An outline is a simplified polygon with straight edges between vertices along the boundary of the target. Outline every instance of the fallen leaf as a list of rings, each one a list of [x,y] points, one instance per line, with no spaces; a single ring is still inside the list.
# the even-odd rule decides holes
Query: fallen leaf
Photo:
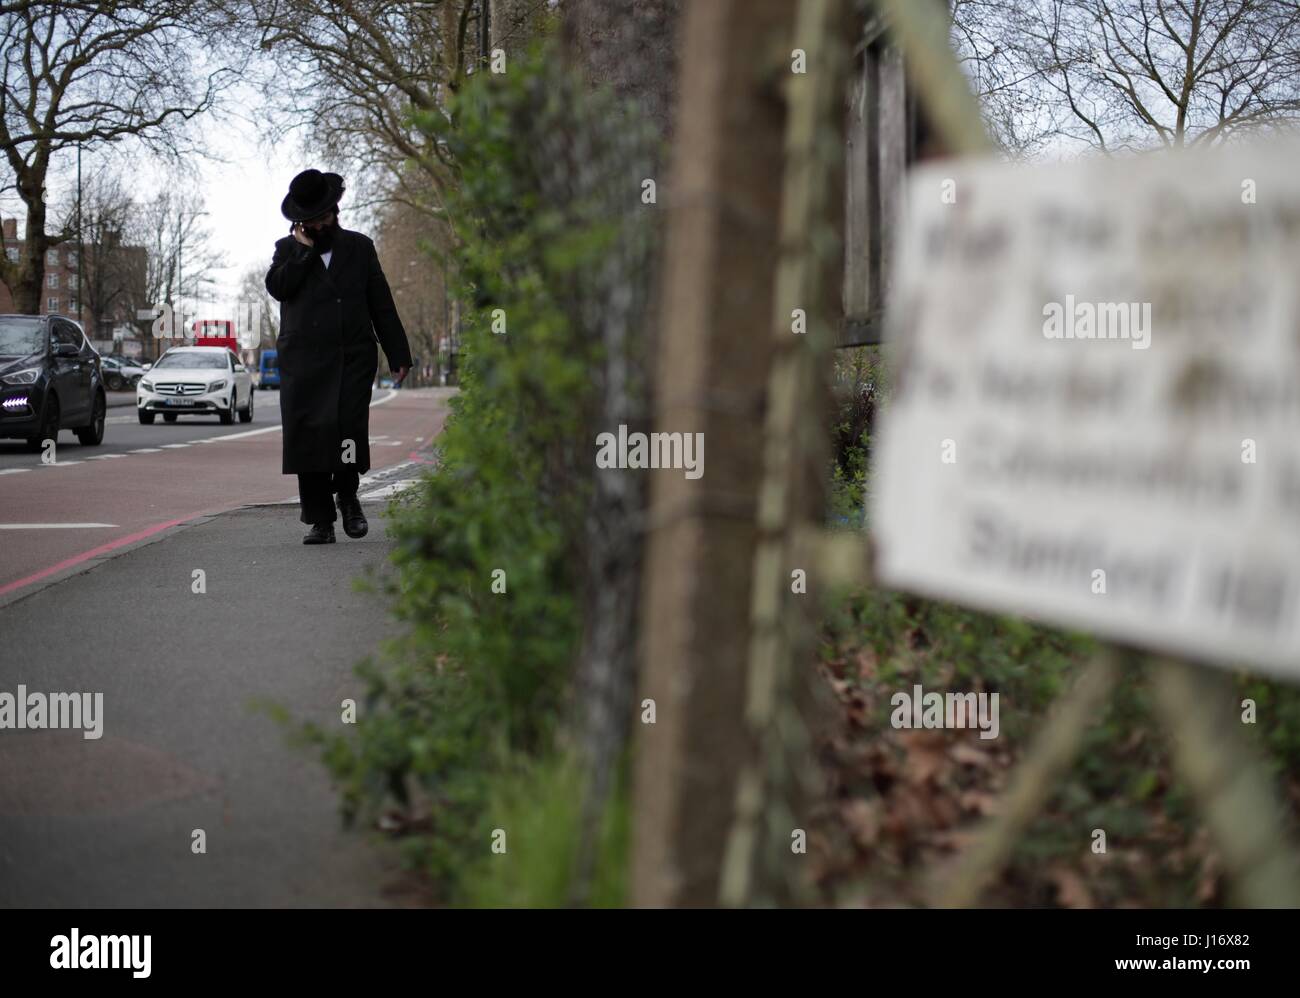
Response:
[[[963,791],[959,798],[961,806],[964,811],[981,815],[995,814],[998,809],[998,799],[996,795],[975,789]]]
[[[964,742],[957,742],[951,750],[951,756],[953,760],[961,764],[983,768],[988,768],[992,766],[994,761],[988,752],[980,750]]]
[[[1047,872],[1048,880],[1056,887],[1058,900],[1062,907],[1078,909],[1091,909],[1095,907],[1091,894],[1081,876],[1067,867],[1054,865]]]
[[[947,761],[946,740],[941,733],[926,731],[908,733],[900,738],[907,754],[904,770],[904,775],[908,781],[918,785],[928,782],[944,768]]]
[[[873,649],[868,647],[861,650],[857,656],[857,664],[858,676],[863,680],[874,680],[877,673],[877,657]]]
[[[881,826],[879,803],[859,798],[848,802],[841,809],[842,817],[855,842],[862,848],[870,848],[878,841]]]

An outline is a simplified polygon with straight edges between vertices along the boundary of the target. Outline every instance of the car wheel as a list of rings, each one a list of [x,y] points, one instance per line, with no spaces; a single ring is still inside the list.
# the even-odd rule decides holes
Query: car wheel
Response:
[[[125,385],[122,377],[117,374],[109,374],[105,379],[105,383],[108,390],[119,391],[124,390]]]
[[[79,442],[85,446],[97,446],[101,444],[104,437],[106,405],[105,399],[102,393],[96,392],[93,407],[93,415],[90,423],[84,427],[77,428],[75,432]]]
[[[27,438],[26,443],[28,452],[41,452],[44,440],[49,439],[57,440],[60,424],[60,408],[57,397],[51,393],[47,395],[45,406],[45,416],[42,422],[41,432],[34,436]]]
[[[178,414],[174,413],[164,413],[163,416],[165,422],[170,423],[176,423]]]
[[[237,407],[237,398],[236,393],[232,390],[230,405],[228,409],[219,413],[220,421],[222,425],[229,425],[233,424]]]
[[[242,423],[249,423],[253,420],[254,412],[254,400],[255,392],[250,391],[245,409],[240,412],[239,418]]]
[[[142,409],[137,411],[140,424],[147,425],[153,425],[155,421],[156,413]]]

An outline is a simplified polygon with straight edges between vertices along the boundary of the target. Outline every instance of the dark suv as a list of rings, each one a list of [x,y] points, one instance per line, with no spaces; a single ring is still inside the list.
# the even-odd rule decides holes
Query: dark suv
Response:
[[[25,438],[30,450],[39,451],[45,439],[56,439],[60,428],[72,429],[82,445],[100,445],[104,432],[106,404],[99,357],[75,322],[60,316],[0,315],[0,438]]]

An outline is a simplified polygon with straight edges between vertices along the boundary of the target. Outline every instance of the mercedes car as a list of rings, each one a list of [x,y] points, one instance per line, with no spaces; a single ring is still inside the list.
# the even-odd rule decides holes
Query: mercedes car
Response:
[[[244,423],[252,421],[254,413],[254,395],[250,371],[228,347],[187,346],[171,348],[151,367],[137,385],[137,410],[140,424],[151,425],[160,413],[166,422],[175,422],[180,415],[217,415],[223,424],[232,424],[236,416]]]

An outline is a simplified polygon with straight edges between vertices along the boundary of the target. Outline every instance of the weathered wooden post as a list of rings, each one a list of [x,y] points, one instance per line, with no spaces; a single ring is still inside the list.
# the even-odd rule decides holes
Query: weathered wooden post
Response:
[[[883,313],[893,242],[893,217],[902,198],[905,170],[915,156],[917,106],[905,73],[902,56],[879,14],[868,21],[851,65],[846,126],[843,317],[837,346],[880,344]]]
[[[829,361],[840,323],[842,282],[843,172],[842,113],[846,74],[844,6],[839,0],[803,0],[796,23],[796,39],[807,60],[807,72],[789,80],[780,258],[769,330],[774,353],[762,439],[765,468],[759,494],[757,547],[754,553],[749,656],[745,714],[753,749],[735,778],[735,805],[719,896],[725,905],[773,904],[798,899],[803,885],[800,803],[812,792],[808,695],[820,596],[825,592],[815,549],[805,545],[810,530],[824,519],[827,449],[824,414],[830,411]]]
[[[644,906],[711,906],[718,902],[718,879],[733,807],[734,775],[752,750],[744,720],[753,551],[757,539],[756,498],[762,474],[761,432],[772,349],[768,336],[779,249],[785,111],[780,84],[789,74],[794,5],[785,0],[715,0],[688,5],[682,34],[680,92],[664,263],[655,430],[704,434],[704,475],[694,481],[673,470],[653,471],[647,537],[641,698],[654,701],[654,724],[642,723],[637,731],[632,874],[632,903]]]

